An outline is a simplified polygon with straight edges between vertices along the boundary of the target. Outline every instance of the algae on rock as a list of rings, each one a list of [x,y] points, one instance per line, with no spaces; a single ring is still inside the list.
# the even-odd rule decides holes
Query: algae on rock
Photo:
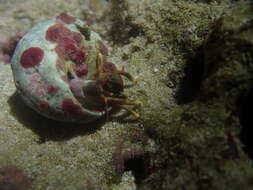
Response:
[[[49,121],[42,118],[25,108],[14,93],[15,89],[11,79],[10,70],[7,65],[1,65],[0,84],[3,90],[0,102],[2,106],[0,131],[5,134],[0,140],[3,147],[0,151],[0,163],[5,165],[11,164],[21,168],[33,179],[33,189],[119,189],[123,188],[134,189],[133,176],[130,171],[123,174],[125,158],[142,156],[140,160],[145,161],[145,156],[148,152],[151,161],[142,172],[150,173],[136,187],[141,190],[156,189],[243,189],[252,188],[250,180],[253,173],[252,162],[245,153],[239,139],[239,134],[242,127],[239,118],[239,112],[242,101],[252,85],[253,34],[252,19],[252,4],[230,0],[218,1],[184,0],[180,1],[168,0],[144,0],[136,1],[132,0],[108,1],[98,4],[100,0],[96,0],[92,6],[87,6],[87,1],[77,1],[68,9],[65,1],[57,1],[57,6],[50,5],[50,9],[45,7],[38,7],[32,2],[33,10],[20,4],[12,8],[14,16],[7,20],[0,32],[6,34],[11,29],[27,31],[28,27],[24,29],[26,21],[18,20],[7,30],[7,25],[14,22],[16,14],[20,12],[19,5],[24,13],[32,18],[29,27],[37,20],[50,17],[63,10],[72,11],[74,16],[82,16],[87,18],[93,29],[103,33],[111,46],[111,55],[109,60],[117,64],[124,65],[126,70],[138,78],[138,84],[126,91],[132,100],[141,100],[144,104],[138,109],[142,119],[137,122],[131,122],[127,120],[101,122],[87,126],[70,126]],[[98,17],[93,17],[97,7],[103,7],[98,12]],[[114,154],[120,161],[113,162]],[[129,180],[120,182],[122,177]],[[115,12],[112,8],[118,8],[119,12]],[[44,1],[38,0],[40,6]],[[132,153],[124,157],[128,152]],[[29,0],[26,5],[33,1]]]
[[[151,176],[144,184],[142,189],[239,189],[247,189],[252,188],[251,177],[253,173],[251,161],[243,150],[243,145],[240,141],[240,131],[242,128],[240,121],[240,110],[242,105],[242,101],[252,87],[253,55],[253,19],[252,15],[253,7],[252,3],[239,2],[234,4],[224,12],[224,15],[213,21],[208,30],[212,31],[200,42],[201,49],[193,49],[191,55],[196,56],[200,54],[193,51],[202,51],[202,57],[203,71],[198,91],[193,100],[177,106],[168,114],[160,113],[164,110],[154,110],[154,114],[144,119],[144,128],[151,133],[153,138],[159,147],[159,155],[158,160],[160,168],[157,173]],[[149,119],[151,117],[156,118],[155,120]]]

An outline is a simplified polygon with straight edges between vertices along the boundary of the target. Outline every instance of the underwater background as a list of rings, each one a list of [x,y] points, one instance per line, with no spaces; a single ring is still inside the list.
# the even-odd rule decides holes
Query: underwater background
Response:
[[[220,0],[85,0],[65,1],[61,0],[0,0],[0,174],[0,190],[12,189],[17,190],[52,190],[77,190],[81,189],[120,190],[168,190],[185,189],[189,190],[202,189],[222,190],[227,189],[253,189],[253,167],[252,163],[253,151],[252,129],[253,120],[251,115],[253,93],[252,89],[253,69],[253,5],[250,1]],[[140,117],[137,121],[130,115],[115,113],[109,118],[102,118],[98,121],[86,124],[64,123],[46,119],[26,106],[17,94],[9,62],[17,41],[37,23],[56,17],[63,11],[87,23],[90,29],[99,33],[109,47],[109,57],[113,63],[125,66],[125,70],[137,78],[138,83],[125,91],[130,99],[142,101],[142,105],[136,109]]]

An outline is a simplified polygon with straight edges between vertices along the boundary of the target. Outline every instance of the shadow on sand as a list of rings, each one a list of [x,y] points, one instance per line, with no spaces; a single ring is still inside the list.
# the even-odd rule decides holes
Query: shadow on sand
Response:
[[[106,122],[106,118],[102,118],[98,121],[86,124],[78,124],[62,122],[51,120],[44,117],[40,115],[35,111],[30,108],[24,103],[16,91],[9,99],[8,103],[11,109],[11,114],[21,123],[26,127],[30,129],[37,134],[40,138],[39,143],[43,143],[48,140],[59,141],[67,140],[76,136],[84,135],[88,135],[93,133],[100,128]]]

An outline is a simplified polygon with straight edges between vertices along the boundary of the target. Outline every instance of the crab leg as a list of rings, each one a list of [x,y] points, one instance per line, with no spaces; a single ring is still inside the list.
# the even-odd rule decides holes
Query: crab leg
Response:
[[[124,71],[124,70],[120,70],[122,71],[118,71],[114,73],[124,76],[132,82],[132,84],[130,84],[124,85],[124,88],[128,88],[134,86],[137,82],[137,80],[132,77],[132,75],[127,72]]]
[[[138,119],[139,117],[140,119],[140,115],[131,108],[130,108],[125,105],[120,105],[119,107],[126,110],[132,114],[134,115],[134,117]]]
[[[126,99],[116,98],[107,97],[103,97],[106,105],[106,109],[108,104],[113,104],[119,107],[120,108],[124,109],[134,115],[134,117],[138,119],[141,116],[138,113],[133,110],[133,108],[127,106],[134,106],[134,107],[139,105],[142,103],[137,101],[136,102],[132,102]]]
[[[135,102],[127,100],[128,99],[120,98],[108,97],[104,97],[106,103],[107,102],[110,106],[110,104],[113,105],[132,105],[137,106],[135,105],[140,105],[141,103],[137,101]]]

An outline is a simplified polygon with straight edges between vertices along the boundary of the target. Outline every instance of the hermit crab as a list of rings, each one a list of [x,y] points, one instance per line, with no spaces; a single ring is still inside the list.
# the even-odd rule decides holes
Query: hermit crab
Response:
[[[108,60],[108,49],[98,34],[90,29],[85,23],[65,13],[63,13],[53,19],[42,22],[31,29],[19,42],[11,60],[11,65],[15,84],[18,92],[25,103],[30,107],[42,115],[48,118],[61,121],[84,123],[93,121],[107,114],[115,106],[122,107],[138,117],[138,114],[133,110],[133,106],[139,103],[130,100],[123,93],[124,89],[133,86],[137,81],[130,74],[123,69],[118,69],[117,66]],[[125,85],[122,76],[130,82]]]

